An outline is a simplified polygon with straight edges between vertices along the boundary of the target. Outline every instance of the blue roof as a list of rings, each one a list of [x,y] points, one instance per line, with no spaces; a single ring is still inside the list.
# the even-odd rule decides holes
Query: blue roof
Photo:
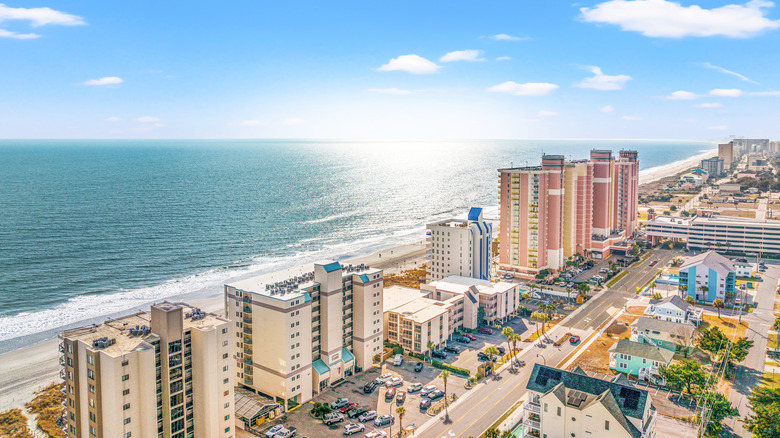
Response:
[[[368,283],[370,281],[368,276],[365,274],[361,274],[360,277],[362,282],[364,283]]]
[[[331,369],[321,360],[323,359],[319,359],[313,362],[313,366],[316,372],[321,375],[324,374],[328,373]]]
[[[342,266],[337,262],[331,262],[323,266],[326,272],[330,273],[331,272],[342,269]]]
[[[480,208],[472,207],[469,212],[468,216],[468,220],[471,221],[478,221],[480,218],[481,213],[482,215],[482,208]]]
[[[311,296],[308,292],[304,292],[304,303],[310,302],[312,301]]]
[[[342,350],[342,360],[345,364],[351,361],[354,361],[355,357],[354,356],[348,349],[344,348]]]

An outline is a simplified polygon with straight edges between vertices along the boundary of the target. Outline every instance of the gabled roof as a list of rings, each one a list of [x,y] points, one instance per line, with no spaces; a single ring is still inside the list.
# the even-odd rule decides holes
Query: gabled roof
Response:
[[[639,332],[652,331],[656,331],[667,334],[679,335],[684,334],[688,336],[692,336],[695,329],[691,324],[684,324],[647,317],[641,317],[632,324]]]
[[[621,339],[608,350],[620,354],[624,354],[638,357],[663,363],[664,364],[669,364],[675,353],[669,350],[663,349],[651,344],[635,342],[627,339]]]
[[[684,311],[688,311],[688,309],[692,306],[678,295],[673,295],[660,300],[650,300],[650,304],[658,306],[665,304],[671,304]]]
[[[641,437],[641,432],[632,423],[628,421],[622,413],[621,409],[611,391],[608,390],[601,393],[596,401],[601,403],[610,413],[626,431],[634,437]]]
[[[727,258],[714,251],[708,251],[688,259],[680,266],[680,270],[684,270],[697,265],[702,264],[712,270],[725,277],[730,273],[734,273],[735,269],[733,263]]]

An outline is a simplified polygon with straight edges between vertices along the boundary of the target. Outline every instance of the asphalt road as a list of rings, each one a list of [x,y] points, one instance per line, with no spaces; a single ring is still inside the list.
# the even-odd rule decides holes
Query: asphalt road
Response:
[[[449,411],[450,422],[446,421],[444,417],[433,419],[434,423],[425,425],[419,435],[428,438],[457,438],[478,437],[519,400],[526,391],[526,385],[534,363],[545,363],[551,366],[556,366],[578,347],[566,342],[559,348],[549,345],[543,349],[533,345],[517,357],[528,364],[517,374],[513,375],[504,370],[499,380],[488,380],[468,392],[465,399],[451,407]],[[560,327],[556,326],[553,330],[559,336],[569,329],[573,329],[576,334],[587,334],[610,319],[610,310],[621,309],[630,297],[635,295],[636,287],[644,285],[673,257],[674,253],[670,251],[656,251],[638,267],[629,269],[629,273],[614,285],[610,290],[587,303]],[[650,267],[652,261],[657,261],[654,266]]]

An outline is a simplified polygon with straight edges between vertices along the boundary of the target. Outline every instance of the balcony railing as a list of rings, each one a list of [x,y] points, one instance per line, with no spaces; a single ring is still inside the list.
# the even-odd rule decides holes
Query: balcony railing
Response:
[[[541,410],[540,405],[529,402],[524,403],[524,409],[529,412],[537,414],[540,414]]]
[[[528,418],[525,418],[523,422],[524,425],[530,428],[538,430],[540,429],[540,422],[538,421],[532,420]]]

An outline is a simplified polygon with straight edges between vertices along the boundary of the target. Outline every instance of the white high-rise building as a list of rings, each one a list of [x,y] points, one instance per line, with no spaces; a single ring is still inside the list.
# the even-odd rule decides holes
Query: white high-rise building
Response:
[[[469,212],[466,220],[458,219],[449,219],[428,224],[427,229],[430,257],[427,277],[428,281],[438,280],[453,275],[487,280],[491,279],[492,241],[492,225],[484,220],[482,209],[473,207]]]

